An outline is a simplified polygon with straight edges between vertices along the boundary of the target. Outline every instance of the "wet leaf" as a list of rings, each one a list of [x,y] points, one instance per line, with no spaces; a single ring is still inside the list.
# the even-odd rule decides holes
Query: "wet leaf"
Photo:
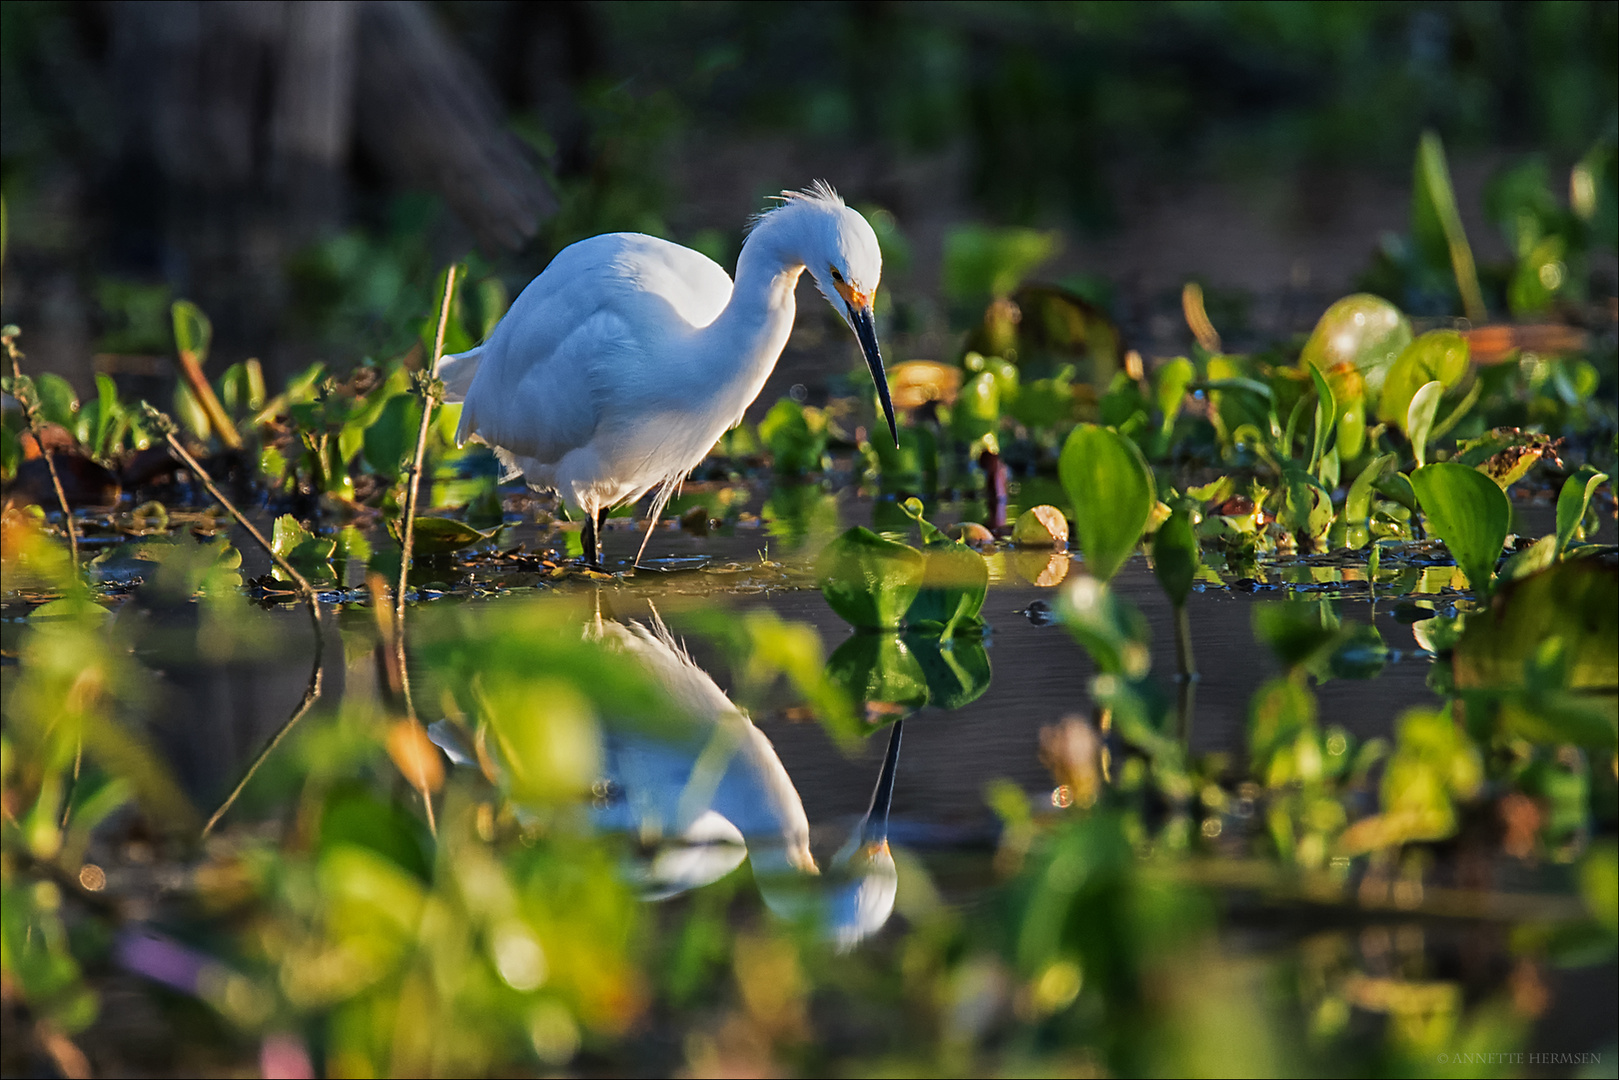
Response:
[[[1191,512],[1184,506],[1177,507],[1155,534],[1152,546],[1154,574],[1175,607],[1184,606],[1201,563],[1199,546],[1193,527]]]
[[[1410,440],[1416,464],[1419,468],[1426,464],[1427,444],[1437,412],[1443,390],[1442,384],[1436,380],[1422,385],[1412,397],[1406,418],[1406,430]]]
[[[1302,351],[1300,362],[1328,372],[1340,363],[1350,363],[1362,374],[1368,395],[1380,395],[1388,368],[1413,338],[1409,323],[1395,306],[1372,294],[1360,293],[1343,298],[1331,305],[1318,322]]]
[[[925,567],[923,555],[909,546],[884,539],[868,529],[856,525],[829,545],[817,561],[817,575],[827,602],[838,615],[856,627],[875,629],[894,629],[900,626],[922,585]]]
[[[1389,370],[1378,401],[1377,418],[1383,422],[1404,426],[1407,421],[1411,400],[1422,386],[1436,380],[1447,390],[1458,384],[1467,373],[1469,356],[1468,340],[1455,330],[1436,330],[1421,335],[1402,351]]]
[[[1410,480],[1427,521],[1428,528],[1442,540],[1475,591],[1482,594],[1488,591],[1496,562],[1500,557],[1510,525],[1511,507],[1503,491],[1487,476],[1463,465],[1448,462],[1421,467],[1411,474]]]
[[[1135,550],[1157,501],[1151,472],[1135,443],[1118,433],[1089,423],[1077,426],[1066,441],[1059,462],[1059,476],[1073,506],[1077,537],[1089,574],[1104,581],[1111,578]]]

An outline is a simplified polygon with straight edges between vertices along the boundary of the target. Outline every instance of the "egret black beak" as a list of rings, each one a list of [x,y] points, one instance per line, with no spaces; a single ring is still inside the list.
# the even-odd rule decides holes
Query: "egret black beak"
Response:
[[[854,329],[876,389],[896,450],[899,446],[895,415],[885,371],[876,334],[870,305],[857,307],[852,304],[846,304],[851,324]]]

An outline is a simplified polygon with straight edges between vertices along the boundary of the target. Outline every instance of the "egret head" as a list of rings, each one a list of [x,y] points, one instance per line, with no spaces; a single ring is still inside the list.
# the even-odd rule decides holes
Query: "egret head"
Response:
[[[877,389],[878,398],[897,448],[898,442],[894,410],[874,326],[873,307],[882,269],[881,251],[874,230],[859,212],[847,206],[827,183],[819,181],[803,192],[782,192],[783,206],[763,216],[767,219],[782,216],[798,224],[798,254],[820,292],[854,331]]]

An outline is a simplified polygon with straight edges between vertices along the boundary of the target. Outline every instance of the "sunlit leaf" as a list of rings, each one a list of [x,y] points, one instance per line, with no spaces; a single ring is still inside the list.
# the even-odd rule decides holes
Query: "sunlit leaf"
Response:
[[[827,546],[817,562],[817,575],[827,602],[838,615],[857,628],[892,629],[899,627],[916,598],[923,581],[925,563],[922,553],[906,545],[884,539],[866,528],[855,526]]]
[[[1201,564],[1199,547],[1193,527],[1191,513],[1184,505],[1176,508],[1155,534],[1152,545],[1153,569],[1156,577],[1173,605],[1179,607],[1184,605]]]
[[[1463,465],[1447,462],[1422,467],[1412,473],[1410,480],[1431,531],[1444,541],[1453,558],[1467,576],[1472,588],[1482,594],[1488,591],[1496,562],[1500,557],[1511,522],[1511,506],[1502,490],[1488,477]]]
[[[1303,349],[1300,362],[1327,372],[1339,364],[1349,362],[1362,374],[1368,395],[1380,394],[1388,368],[1412,339],[1410,324],[1395,306],[1371,294],[1361,293],[1342,298],[1329,307],[1319,320]]]
[[[1406,430],[1410,439],[1416,463],[1419,468],[1426,464],[1427,443],[1439,405],[1444,386],[1435,379],[1425,384],[1416,391],[1411,400],[1406,419]]]
[[[1455,330],[1435,330],[1422,335],[1408,345],[1398,356],[1389,370],[1378,401],[1377,416],[1381,422],[1406,426],[1411,400],[1420,388],[1429,382],[1437,381],[1446,389],[1453,387],[1468,373],[1469,350],[1466,338]]]
[[[1074,509],[1076,534],[1089,574],[1104,581],[1111,578],[1135,550],[1157,501],[1152,475],[1135,443],[1121,435],[1096,425],[1081,424],[1068,436],[1059,460],[1059,476]]]
[[[1601,484],[1607,481],[1608,475],[1586,464],[1566,480],[1559,495],[1556,507],[1556,553],[1561,555],[1575,537],[1592,499]]]

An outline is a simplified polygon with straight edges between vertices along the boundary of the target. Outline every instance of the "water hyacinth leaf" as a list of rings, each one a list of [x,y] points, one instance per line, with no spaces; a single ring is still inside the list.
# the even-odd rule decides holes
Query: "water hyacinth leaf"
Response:
[[[1421,335],[1402,351],[1389,370],[1378,401],[1377,418],[1384,423],[1403,425],[1407,422],[1411,400],[1422,386],[1431,381],[1438,381],[1446,390],[1457,385],[1467,373],[1469,356],[1468,340],[1455,330],[1436,330]]]
[[[398,478],[407,457],[412,453],[421,418],[421,398],[411,394],[395,394],[386,400],[377,417],[363,429],[362,445],[365,461],[379,475],[389,479]]]
[[[1446,462],[1421,467],[1411,474],[1410,480],[1427,521],[1428,528],[1441,539],[1476,591],[1482,593],[1488,590],[1496,562],[1500,556],[1510,527],[1511,507],[1504,492],[1487,476],[1463,465]]]
[[[856,525],[826,547],[817,562],[817,574],[824,597],[835,612],[853,626],[870,629],[894,629],[899,627],[916,598],[923,581],[925,562],[922,553],[906,545],[887,540],[868,529]]]
[[[919,709],[929,702],[929,691],[925,672],[904,637],[897,633],[861,633],[857,632],[836,649],[827,661],[826,672],[828,680],[846,692],[853,701],[878,706],[875,710],[868,708],[867,713],[887,714],[896,719],[905,713]]]
[[[1558,552],[1556,535],[1546,535],[1528,547],[1513,553],[1501,566],[1499,576],[1502,581],[1514,581],[1530,576],[1548,568],[1557,561]]]
[[[906,634],[905,639],[922,670],[928,691],[928,705],[945,710],[961,708],[982,696],[990,686],[992,675],[988,652],[981,637],[955,637],[948,642],[926,635]]]
[[[1413,338],[1410,324],[1395,306],[1377,296],[1361,293],[1342,298],[1329,307],[1317,323],[1303,349],[1300,361],[1326,372],[1343,363],[1350,363],[1364,377],[1367,395],[1380,394],[1388,368]]]
[[[1077,537],[1089,574],[1103,581],[1110,579],[1129,557],[1139,541],[1157,501],[1152,475],[1137,445],[1124,436],[1097,425],[1081,424],[1068,437],[1059,460],[1059,476],[1073,506]]]
[[[1601,484],[1608,480],[1608,475],[1586,464],[1566,480],[1559,495],[1556,508],[1556,553],[1560,556],[1576,536],[1592,499]]]
[[[1406,427],[1416,463],[1419,468],[1426,464],[1427,443],[1439,405],[1444,386],[1435,379],[1423,385],[1412,397],[1406,420]]]
[[[1181,410],[1187,390],[1196,377],[1196,369],[1189,359],[1181,356],[1166,362],[1154,372],[1154,398],[1162,417],[1161,426],[1162,433],[1167,439]]]
[[[413,536],[414,554],[431,556],[450,553],[483,541],[493,539],[499,528],[482,532],[461,521],[451,518],[432,516],[418,516],[415,520],[415,526]]]
[[[933,629],[946,639],[952,638],[958,629],[977,622],[986,596],[989,582],[988,566],[982,555],[961,542],[947,541],[927,544],[923,549],[924,565],[921,586],[904,617],[906,626]]]
[[[1338,415],[1336,396],[1319,368],[1310,365],[1309,370],[1317,397],[1311,455],[1308,471],[1317,475],[1322,458],[1337,421]]]
[[[1199,547],[1193,526],[1191,513],[1185,505],[1176,508],[1156,532],[1152,543],[1153,570],[1161,586],[1175,607],[1184,606],[1201,563]]]
[[[1375,459],[1365,467],[1352,483],[1347,495],[1343,513],[1344,520],[1351,523],[1360,523],[1370,519],[1371,499],[1377,483],[1396,460],[1396,455],[1386,454]]]
[[[1066,519],[1057,507],[1047,504],[1042,504],[1024,511],[1015,522],[1011,538],[1013,544],[1017,547],[1067,549],[1069,531]]]
[[[1310,549],[1330,530],[1334,514],[1330,494],[1315,476],[1295,465],[1290,465],[1284,470],[1285,490],[1284,523],[1299,542],[1301,548]]]
[[[292,514],[284,514],[275,521],[272,537],[272,551],[286,559],[297,568],[312,567],[325,562],[335,550],[336,544],[331,538],[318,537],[302,526]]]
[[[1503,491],[1522,478],[1535,463],[1549,456],[1555,461],[1558,442],[1545,434],[1508,427],[1498,427],[1475,439],[1459,441],[1457,454],[1452,460],[1460,464],[1474,467],[1492,478]]]

